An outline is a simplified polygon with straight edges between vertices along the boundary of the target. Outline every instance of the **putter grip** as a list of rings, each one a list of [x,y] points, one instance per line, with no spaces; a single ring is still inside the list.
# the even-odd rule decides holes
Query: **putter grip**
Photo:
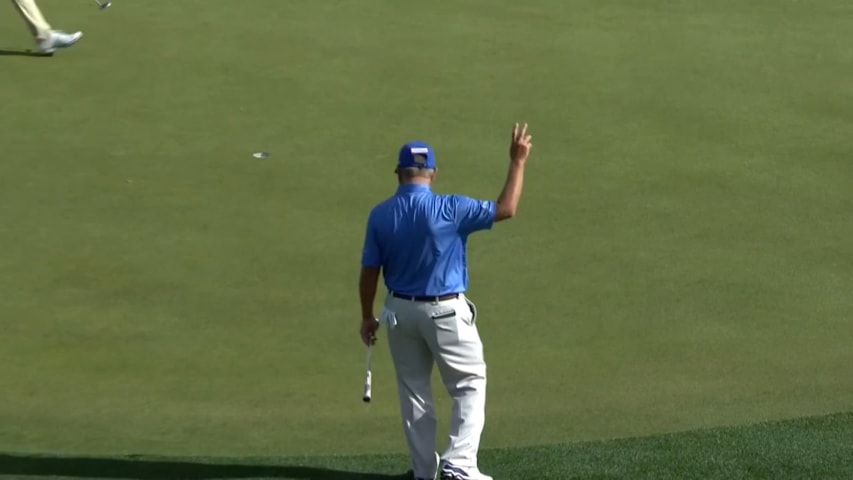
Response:
[[[366,375],[364,387],[363,400],[365,402],[370,402],[371,398],[371,389],[372,377],[371,372],[372,371],[368,370]]]

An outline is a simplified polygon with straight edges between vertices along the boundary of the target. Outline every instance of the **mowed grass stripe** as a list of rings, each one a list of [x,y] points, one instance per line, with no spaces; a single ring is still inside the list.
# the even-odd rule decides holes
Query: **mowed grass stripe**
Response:
[[[783,421],[616,440],[533,447],[488,450],[481,452],[480,465],[499,480],[553,479],[563,480],[600,479],[689,479],[694,478],[727,480],[744,479],[840,479],[853,477],[853,413],[838,413]],[[330,480],[387,480],[408,478],[404,471],[408,462],[404,455],[380,455],[360,456],[299,457],[242,459],[121,457],[101,459],[11,455],[0,455],[0,477],[55,478],[139,478],[143,479],[178,478],[266,478]]]

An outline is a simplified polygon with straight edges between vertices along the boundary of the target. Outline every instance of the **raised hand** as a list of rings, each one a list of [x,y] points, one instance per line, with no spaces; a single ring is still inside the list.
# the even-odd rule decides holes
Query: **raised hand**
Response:
[[[513,127],[510,149],[510,157],[513,162],[525,162],[527,159],[533,146],[532,141],[532,136],[528,134],[528,125],[525,123],[521,128],[517,122]]]

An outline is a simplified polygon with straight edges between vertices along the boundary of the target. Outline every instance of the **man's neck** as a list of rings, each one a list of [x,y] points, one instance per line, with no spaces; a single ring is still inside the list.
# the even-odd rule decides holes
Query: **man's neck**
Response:
[[[430,183],[420,182],[404,182],[399,184],[398,191],[419,191],[430,190],[431,188]]]
[[[419,185],[430,186],[431,183],[429,179],[416,178],[414,179],[408,180],[400,183],[401,186],[410,185]]]

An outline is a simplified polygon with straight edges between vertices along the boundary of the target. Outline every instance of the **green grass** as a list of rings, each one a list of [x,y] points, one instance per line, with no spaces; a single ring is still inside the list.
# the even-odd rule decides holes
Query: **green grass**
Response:
[[[607,441],[488,450],[481,453],[481,466],[497,478],[509,480],[544,479],[564,480],[715,479],[724,480],[747,479],[847,479],[853,472],[853,460],[849,454],[853,444],[853,414],[837,414],[788,421]],[[21,475],[34,479],[56,476],[61,477],[162,479],[169,478],[199,479],[208,478],[267,478],[325,480],[375,480],[410,479],[404,472],[409,460],[404,455],[375,455],[361,456],[229,459],[148,457],[103,458],[0,455],[0,474]]]
[[[404,453],[391,367],[386,349],[376,351],[374,404],[360,403],[364,349],[358,341],[356,279],[365,218],[370,207],[394,191],[393,158],[401,143],[418,137],[436,146],[440,171],[436,190],[493,198],[504,180],[508,131],[514,121],[530,122],[536,145],[518,218],[471,239],[471,297],[478,303],[490,377],[485,450],[651,435],[849,411],[853,402],[853,242],[852,148],[853,54],[847,43],[852,5],[844,2],[574,0],[397,2],[390,0],[117,1],[103,13],[82,1],[41,0],[42,8],[55,27],[86,31],[80,45],[49,58],[0,54],[0,451],[107,457],[132,454],[225,458]],[[0,18],[0,50],[19,51],[32,46],[12,10]],[[440,419],[446,422],[449,403],[439,395]],[[251,158],[258,149],[271,152],[269,160]]]

